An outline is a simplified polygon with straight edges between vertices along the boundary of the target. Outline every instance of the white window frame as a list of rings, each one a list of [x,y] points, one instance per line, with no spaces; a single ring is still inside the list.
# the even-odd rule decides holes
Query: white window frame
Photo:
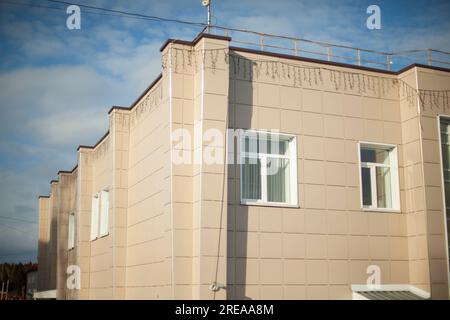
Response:
[[[99,237],[103,237],[108,235],[109,233],[109,192],[108,188],[104,188],[100,193],[100,204],[99,225]]]
[[[244,130],[240,132],[239,143],[238,156],[240,167],[240,204],[246,205],[274,206],[279,207],[298,207],[298,195],[297,154],[297,150],[296,135],[270,131],[258,130]],[[291,202],[269,202],[267,199],[267,158],[273,158],[288,159],[290,164],[290,198]],[[245,146],[244,141],[245,137],[257,135],[258,134],[273,135],[277,135],[286,139],[289,140],[289,155],[283,155],[249,152],[245,152]],[[243,191],[242,166],[244,157],[252,157],[261,161],[261,199],[256,200],[254,199],[246,199],[242,197]]]
[[[443,152],[442,143],[443,145],[442,137],[442,133],[448,134],[450,137],[450,132],[446,131],[444,133],[442,126],[444,121],[450,122],[450,117],[447,115],[438,114],[437,118],[437,122],[439,142],[439,147],[441,172],[442,194],[442,205],[445,210],[444,229],[446,249],[447,261],[447,274],[450,274],[450,267],[448,262],[450,250],[449,252],[449,235],[448,231],[450,219],[450,215],[448,213],[448,209],[450,209],[450,204],[447,204],[446,195],[446,189],[445,183],[447,180],[446,178],[445,180]],[[450,143],[445,143],[448,144]]]
[[[68,219],[68,250],[70,250],[74,248],[75,246],[75,213],[70,213]]]
[[[358,166],[360,181],[360,204],[363,211],[397,212],[400,212],[400,194],[399,181],[398,158],[397,146],[392,144],[386,144],[362,141],[358,142],[358,158],[359,168]],[[376,170],[377,167],[390,168],[391,182],[391,188],[392,208],[379,208],[377,204]],[[383,164],[367,162],[361,162],[361,149],[363,148],[383,149],[389,152],[389,164]],[[372,204],[368,206],[363,204],[363,197],[362,168],[369,168],[370,170],[371,182]]]
[[[99,215],[100,209],[99,211],[100,205],[100,197],[99,193],[97,193],[92,197],[91,210],[91,231],[90,240],[92,241],[98,238],[99,232]]]
[[[442,136],[440,135],[444,134],[448,135],[450,138],[450,132],[444,131],[442,127],[442,122],[445,121],[450,122],[450,118],[445,116],[440,116],[439,118],[438,116],[439,124],[439,138],[440,154],[440,158],[441,162],[443,161],[442,154],[442,145],[444,144],[442,141]],[[445,198],[446,200],[445,191],[445,183],[450,181],[449,179],[445,179],[445,171],[450,174],[450,169],[444,169],[444,164],[443,162],[441,166],[442,168],[442,174],[444,205],[445,203],[444,207],[447,211],[448,210],[450,209],[450,203],[447,204]],[[446,145],[450,145],[449,141],[448,143],[447,141]]]

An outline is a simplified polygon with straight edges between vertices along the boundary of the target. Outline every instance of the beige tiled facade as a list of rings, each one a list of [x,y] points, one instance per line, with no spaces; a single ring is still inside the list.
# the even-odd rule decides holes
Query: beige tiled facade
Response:
[[[71,172],[59,172],[59,180],[52,182],[50,196],[39,198],[39,290],[57,289],[58,299],[352,299],[351,284],[366,284],[368,266],[377,265],[381,270],[381,283],[411,285],[431,294],[432,299],[449,299],[448,248],[439,135],[439,116],[450,115],[447,104],[411,95],[412,90],[450,90],[450,72],[422,66],[413,66],[397,73],[309,60],[229,47],[229,39],[203,34],[192,42],[170,41],[162,48],[163,73],[130,108],[114,107],[109,114],[109,131],[95,147],[79,146],[77,165]],[[243,205],[240,201],[240,165],[197,162],[178,164],[173,159],[182,150],[193,160],[212,146],[200,138],[209,129],[216,129],[224,137],[217,145],[230,145],[226,129],[276,129],[283,133],[295,135],[297,143],[298,207]],[[368,211],[361,208],[360,166],[358,145],[360,141],[396,145],[398,152],[400,210],[388,212]],[[109,234],[90,240],[92,197],[105,188],[109,191]],[[81,286],[80,290],[66,289],[66,268],[75,264],[81,269]],[[75,213],[75,247],[67,248],[68,215]],[[185,129],[193,138],[191,143],[174,143],[172,134],[178,129]],[[296,64],[317,71],[307,74],[294,75]],[[209,289],[214,282],[226,286],[216,291]],[[378,90],[373,89],[377,78],[383,78],[385,82],[378,82]],[[372,80],[372,90],[362,90],[363,80],[370,89]],[[342,77],[339,87],[332,75]],[[226,156],[227,152],[219,147],[215,151]],[[360,85],[351,85],[356,77]]]

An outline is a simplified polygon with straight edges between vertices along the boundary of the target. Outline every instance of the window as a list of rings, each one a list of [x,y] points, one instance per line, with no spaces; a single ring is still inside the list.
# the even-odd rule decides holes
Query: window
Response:
[[[283,134],[251,131],[246,131],[241,135],[240,144],[240,160],[241,204],[259,204],[289,206],[297,206],[297,156],[295,136]]]
[[[101,200],[100,213],[100,227],[99,234],[100,236],[104,236],[108,234],[109,232],[109,193],[106,189],[101,191],[101,195],[100,202]]]
[[[108,190],[104,189],[99,193],[95,194],[92,199],[91,216],[91,240],[94,240],[98,238],[109,234],[109,194]]]
[[[446,119],[442,118],[440,123],[441,137],[441,143],[442,161],[443,171],[445,196],[446,210],[448,212],[450,212],[450,138],[450,121]]]
[[[361,190],[362,206],[364,209],[377,210],[400,210],[399,189],[397,153],[397,147],[390,145],[385,145],[370,143],[360,143],[361,182]]]
[[[75,215],[76,214],[72,213],[69,215],[68,228],[68,248],[69,250],[74,248],[75,244]]]
[[[98,236],[98,229],[99,209],[99,194],[95,194],[92,199],[91,218],[91,235],[90,240],[95,240]]]
[[[447,228],[450,226],[450,119],[448,118],[440,117],[440,139],[441,145],[442,167],[443,172],[444,194],[445,195],[444,199],[447,223],[446,222]],[[450,237],[448,237],[448,244],[449,256],[450,254]]]

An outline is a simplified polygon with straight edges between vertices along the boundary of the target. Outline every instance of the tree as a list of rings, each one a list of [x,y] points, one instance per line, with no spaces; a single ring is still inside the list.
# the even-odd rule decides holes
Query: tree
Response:
[[[8,294],[9,297],[15,296],[20,297],[22,296],[22,288],[25,288],[27,283],[27,271],[33,267],[33,264],[30,262],[25,264],[20,263],[16,264],[12,264],[6,263],[0,264],[0,282],[5,284],[4,290],[6,290],[6,285],[9,279]]]

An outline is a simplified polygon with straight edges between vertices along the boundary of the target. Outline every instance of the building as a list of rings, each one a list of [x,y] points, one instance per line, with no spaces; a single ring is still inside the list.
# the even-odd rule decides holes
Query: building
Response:
[[[161,49],[162,73],[130,107],[113,107],[109,112],[109,130],[95,146],[78,146],[76,167],[70,171],[59,171],[57,181],[52,181],[50,196],[40,197],[39,270],[39,290],[55,290],[57,299],[351,299],[373,289],[365,284],[371,276],[380,278],[382,291],[400,290],[435,299],[449,299],[448,210],[450,198],[448,144],[450,109],[450,70],[422,65],[413,65],[396,72],[231,47],[230,38],[201,33],[194,41],[168,40]],[[68,277],[80,273],[73,287],[67,285]]]
[[[30,269],[26,272],[27,281],[26,286],[26,299],[33,299],[35,292],[36,294],[37,288],[37,284],[38,268],[37,264],[33,264]]]

